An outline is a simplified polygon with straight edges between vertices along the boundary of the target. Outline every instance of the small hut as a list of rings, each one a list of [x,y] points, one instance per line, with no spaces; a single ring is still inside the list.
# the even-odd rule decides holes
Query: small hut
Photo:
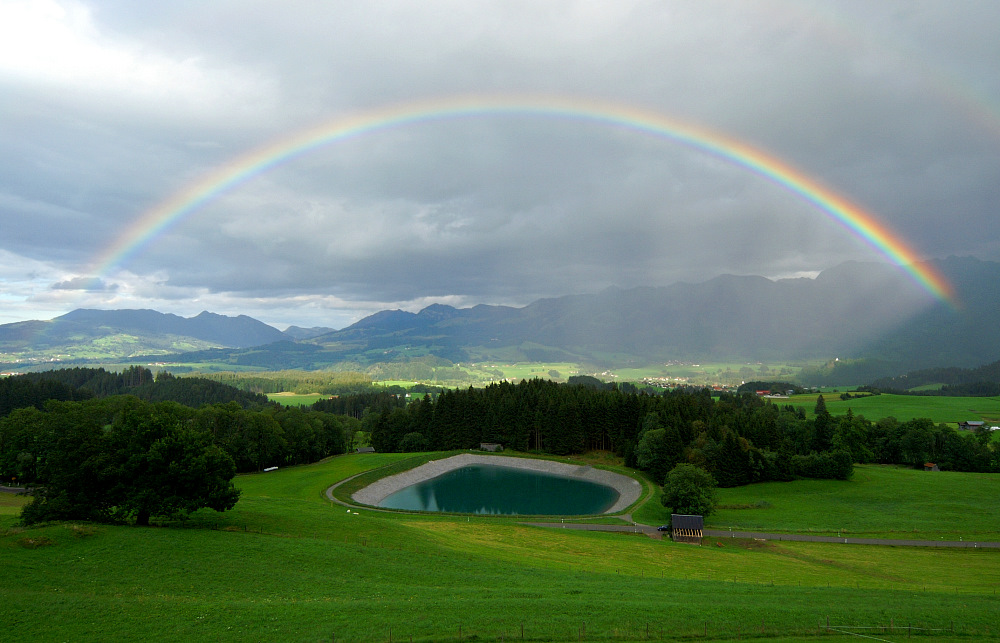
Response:
[[[671,539],[676,542],[682,542],[700,545],[703,537],[703,516],[699,515],[693,515],[671,514]]]
[[[924,465],[924,471],[941,471],[936,463],[929,462],[926,462]]]
[[[366,446],[364,447],[359,447],[356,449],[356,453],[375,453],[375,448],[370,446]]]
[[[502,444],[496,443],[481,443],[480,448],[481,451],[494,452],[502,452],[503,448]]]

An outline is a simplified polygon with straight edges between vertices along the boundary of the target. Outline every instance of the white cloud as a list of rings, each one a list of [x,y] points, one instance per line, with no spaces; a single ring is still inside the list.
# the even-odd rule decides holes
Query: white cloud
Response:
[[[231,118],[250,108],[270,107],[273,82],[250,70],[217,66],[194,53],[184,57],[172,57],[126,35],[113,33],[96,23],[89,6],[73,0],[8,0],[0,4],[0,83],[14,83],[40,91],[58,91],[55,100],[101,111],[121,111],[127,108],[151,110],[155,113],[186,113],[228,111]]]

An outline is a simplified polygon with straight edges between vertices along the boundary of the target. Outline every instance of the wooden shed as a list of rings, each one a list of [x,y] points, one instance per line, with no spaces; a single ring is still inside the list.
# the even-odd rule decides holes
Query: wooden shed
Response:
[[[502,444],[496,443],[481,443],[480,448],[481,451],[494,452],[502,452],[503,448]]]
[[[700,545],[703,537],[703,516],[699,515],[693,515],[671,514],[671,539],[676,542],[682,542],[696,544]]]

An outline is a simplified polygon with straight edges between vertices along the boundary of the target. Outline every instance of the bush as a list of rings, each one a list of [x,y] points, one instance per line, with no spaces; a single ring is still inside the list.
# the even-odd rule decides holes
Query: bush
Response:
[[[399,452],[417,452],[426,451],[428,447],[427,439],[419,432],[411,432],[404,435],[399,444]]]
[[[849,451],[839,450],[832,452],[814,452],[805,456],[798,455],[793,457],[793,466],[796,475],[808,478],[848,480],[853,474],[853,459]]]

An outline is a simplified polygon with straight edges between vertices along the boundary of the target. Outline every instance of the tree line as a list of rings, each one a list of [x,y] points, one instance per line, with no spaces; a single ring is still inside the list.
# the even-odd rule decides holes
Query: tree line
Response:
[[[203,405],[197,409],[174,402],[146,402],[128,394],[78,401],[49,400],[40,408],[28,407],[15,410],[0,420],[0,481],[21,484],[46,484],[52,455],[72,423],[103,428],[113,427],[125,416],[151,422],[153,418],[201,435],[231,458],[237,472],[259,471],[269,467],[310,463],[343,452],[360,423],[352,418],[313,410],[272,405],[259,409],[243,409],[236,402]]]
[[[228,508],[236,501],[230,480],[235,473],[306,463],[345,452],[357,434],[366,435],[378,452],[470,450],[492,442],[519,451],[565,455],[605,449],[622,455],[626,465],[646,470],[659,482],[679,463],[709,472],[722,487],[799,477],[847,479],[855,462],[920,465],[930,461],[947,470],[1000,472],[1000,453],[986,429],[968,435],[922,418],[902,423],[891,417],[872,422],[851,412],[834,418],[820,396],[811,418],[802,407],[775,404],[752,393],[725,393],[715,398],[708,390],[686,389],[655,392],[580,378],[567,385],[539,379],[497,383],[484,388],[444,389],[410,402],[405,394],[383,390],[321,400],[310,408],[286,408],[217,382],[159,374],[135,367],[118,374],[96,369],[78,369],[0,380],[0,481],[39,487],[24,520],[76,519],[148,521],[152,515],[182,516],[199,507]]]
[[[408,404],[386,399],[380,408],[373,407],[362,419],[362,428],[370,433],[371,444],[380,452],[467,449],[478,448],[481,443],[499,443],[509,449],[567,455],[595,449],[612,450],[624,457],[626,465],[645,469],[659,482],[676,463],[690,462],[713,474],[720,486],[736,486],[755,482],[806,477],[847,479],[852,473],[854,463],[880,463],[919,466],[931,460],[944,469],[967,471],[1000,471],[1000,452],[990,443],[988,434],[962,435],[950,427],[921,418],[902,423],[891,417],[873,422],[851,412],[835,417],[829,413],[821,396],[810,419],[802,408],[771,403],[751,393],[713,395],[707,390],[677,390],[654,394],[580,385],[564,385],[537,379],[515,384],[504,382],[481,388],[446,390],[435,398],[428,396]]]
[[[70,368],[19,375],[0,379],[0,417],[15,409],[30,406],[40,409],[47,400],[81,400],[127,394],[149,401],[173,401],[195,407],[205,404],[235,402],[245,408],[264,406],[270,403],[265,395],[240,389],[202,377],[178,378],[163,370],[155,376],[149,369],[133,365],[120,372],[107,371],[103,368]]]
[[[263,394],[285,392],[289,391],[301,394],[317,393],[333,395],[343,395],[359,393],[370,390],[375,386],[370,376],[361,372],[347,371],[341,372],[333,371],[311,372],[285,370],[269,372],[235,372],[225,371],[200,374],[195,377],[215,381],[248,392]]]

